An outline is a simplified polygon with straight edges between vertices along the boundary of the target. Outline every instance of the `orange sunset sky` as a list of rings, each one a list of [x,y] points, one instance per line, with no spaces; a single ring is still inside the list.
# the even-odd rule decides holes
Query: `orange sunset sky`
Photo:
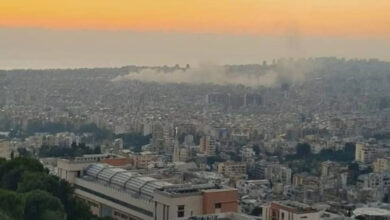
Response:
[[[348,58],[377,58],[390,61],[390,0],[0,0],[0,69],[25,68],[62,68],[133,65],[163,65],[186,64],[196,65],[203,61],[211,61],[221,64],[234,64],[257,63],[283,57],[313,57],[332,56]]]
[[[374,36],[390,36],[390,0],[384,0],[0,0],[0,26],[7,27],[37,27],[59,29],[95,29],[151,31],[172,31],[196,33],[246,33],[255,34],[259,33],[276,34],[297,29],[302,33],[312,35],[351,35]]]

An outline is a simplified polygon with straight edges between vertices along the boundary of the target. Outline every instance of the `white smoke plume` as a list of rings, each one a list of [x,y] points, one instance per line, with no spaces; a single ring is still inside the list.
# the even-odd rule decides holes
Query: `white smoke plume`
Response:
[[[297,72],[299,73],[289,74],[277,72],[275,70],[257,74],[241,72],[228,72],[226,67],[208,63],[201,63],[199,67],[188,69],[185,71],[181,70],[166,73],[162,71],[158,71],[154,69],[146,69],[139,72],[132,72],[126,75],[117,76],[110,81],[115,82],[131,80],[135,80],[145,82],[170,83],[206,84],[227,85],[242,85],[250,87],[265,86],[273,86],[277,84],[281,81],[287,81],[291,82],[303,79],[303,72],[294,70],[293,72]],[[283,63],[281,71],[289,68]]]

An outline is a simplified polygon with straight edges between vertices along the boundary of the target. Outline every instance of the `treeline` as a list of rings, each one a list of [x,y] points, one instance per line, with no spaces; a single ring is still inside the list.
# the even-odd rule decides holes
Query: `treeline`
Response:
[[[139,133],[126,133],[124,134],[116,135],[115,138],[122,138],[124,145],[127,148],[132,148],[132,150],[136,152],[140,152],[142,151],[141,148],[142,146],[150,143],[150,140],[152,136],[150,135],[145,136]]]
[[[355,144],[351,143],[346,143],[344,149],[342,150],[323,149],[317,154],[313,154],[311,150],[311,146],[309,144],[305,143],[298,143],[296,147],[296,154],[286,156],[286,160],[288,161],[293,160],[303,160],[308,161],[312,160],[323,161],[331,160],[329,161],[349,162],[353,161],[355,156]]]
[[[107,129],[99,128],[96,124],[92,123],[84,124],[78,127],[73,125],[57,122],[46,122],[35,120],[29,122],[24,130],[18,126],[11,129],[9,135],[10,138],[23,138],[34,135],[36,133],[45,133],[54,134],[62,132],[72,132],[78,134],[86,133],[90,133],[94,134],[96,140],[101,140],[113,137],[113,133]],[[9,123],[4,122],[8,128],[10,127]]]
[[[378,140],[383,140],[390,139],[390,132],[381,132],[383,133],[378,133],[373,135],[373,139],[374,138]]]
[[[355,144],[351,143],[345,144],[344,150],[340,150],[324,149],[317,154],[312,153],[310,144],[304,143],[299,143],[296,147],[296,154],[287,156],[283,158],[281,162],[288,164],[289,167],[291,167],[294,173],[308,172],[313,174],[318,175],[320,171],[320,163],[324,161],[334,161],[343,163],[348,164],[352,163],[354,161],[355,151]]]
[[[107,129],[101,128],[99,128],[96,124],[92,123],[90,123],[84,124],[78,127],[74,126],[75,125],[61,123],[57,122],[44,122],[36,120],[29,122],[26,129],[22,131],[23,136],[30,136],[35,134],[36,133],[45,133],[54,134],[62,132],[72,132],[78,134],[86,133],[90,133],[94,134],[94,135],[97,140],[101,140],[109,138],[113,136],[112,132]]]
[[[91,148],[87,146],[83,143],[81,143],[77,145],[76,143],[72,143],[71,148],[67,147],[51,146],[43,145],[39,150],[39,154],[38,152],[39,157],[72,157],[82,156],[86,154],[101,154],[101,150],[100,146],[96,146],[95,148]]]
[[[50,220],[54,219],[59,220],[93,220],[102,219],[95,216],[91,213],[87,204],[73,196],[73,188],[67,182],[49,174],[38,160],[20,157],[10,160],[0,159],[0,219],[8,220]]]
[[[9,138],[23,138],[34,135],[36,133],[45,133],[54,134],[62,132],[72,132],[76,134],[90,133],[93,134],[96,141],[108,140],[112,140],[118,138],[122,138],[124,143],[124,147],[132,147],[134,151],[140,150],[141,146],[145,145],[150,143],[151,135],[144,136],[140,133],[127,133],[116,135],[111,131],[103,128],[99,128],[96,124],[92,123],[84,124],[78,127],[68,124],[61,123],[55,122],[44,122],[35,120],[29,122],[26,129],[16,128],[11,130],[9,134]],[[51,146],[49,147],[55,148]]]

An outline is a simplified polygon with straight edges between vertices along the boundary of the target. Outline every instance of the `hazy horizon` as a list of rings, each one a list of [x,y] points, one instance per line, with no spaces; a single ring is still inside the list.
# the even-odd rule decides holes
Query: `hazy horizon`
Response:
[[[177,64],[184,65],[188,63],[193,66],[205,61],[209,61],[219,64],[237,64],[260,63],[264,60],[269,61],[280,58],[299,58],[333,56],[341,58],[375,58],[386,61],[390,61],[390,42],[385,38],[376,37],[340,36],[313,36],[304,35],[297,31],[291,31],[284,34],[244,34],[210,33],[158,32],[147,32],[124,30],[86,30],[27,28],[3,28],[0,31],[1,40],[0,69],[17,69],[24,68],[43,69],[52,68],[115,67],[129,65],[173,65]]]

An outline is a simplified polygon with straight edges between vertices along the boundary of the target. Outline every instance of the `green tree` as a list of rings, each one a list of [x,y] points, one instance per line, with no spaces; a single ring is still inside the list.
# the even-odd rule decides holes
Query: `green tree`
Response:
[[[11,220],[11,218],[6,214],[5,213],[3,210],[0,210],[0,220]]]
[[[29,158],[17,158],[6,161],[0,158],[0,175],[1,179],[0,202],[0,210],[3,210],[3,214],[14,220],[29,219],[40,219],[47,220],[52,219],[87,220],[93,220],[100,219],[92,215],[87,204],[73,196],[73,189],[66,180],[61,180],[57,177],[48,174],[38,160]]]
[[[126,134],[121,134],[116,136],[115,138],[122,138],[125,146],[128,147],[134,147],[135,152],[136,151],[140,150],[142,146],[150,143],[151,135],[149,135],[145,136],[139,133],[124,133]]]
[[[24,207],[23,200],[22,196],[15,192],[0,189],[0,209],[3,210],[3,213],[10,217],[14,219],[22,219],[23,217]]]
[[[42,190],[48,192],[59,199],[63,205],[69,219],[76,220],[81,220],[90,219],[93,217],[89,210],[89,207],[83,202],[73,197],[73,189],[66,181],[58,179],[57,177],[43,173],[36,172],[34,173],[25,173],[22,182],[18,186],[18,191],[23,193],[35,190]]]
[[[17,185],[21,180],[22,176],[24,172],[44,172],[44,170],[42,164],[37,160],[29,158],[28,158],[19,157],[12,160],[7,161],[1,164],[0,169],[0,174],[1,184],[2,188],[13,190],[17,190]]]
[[[73,198],[69,200],[68,201],[66,207],[65,206],[68,215],[68,219],[71,220],[87,220],[94,219],[94,215],[90,212],[90,209],[88,205],[84,202],[79,199],[71,197]]]
[[[257,145],[255,145],[252,147],[254,152],[255,152],[256,155],[259,155],[260,153],[260,147]]]
[[[207,164],[210,165],[211,165],[218,162],[224,162],[225,160],[218,155],[216,156],[211,156],[207,157]]]
[[[301,158],[311,155],[311,148],[309,144],[307,143],[298,143],[296,147],[296,156],[297,154],[298,158]]]
[[[25,220],[40,220],[47,219],[47,217],[55,215],[57,220],[66,219],[66,215],[64,211],[63,205],[61,203],[59,199],[51,195],[47,192],[39,190],[35,190],[26,194],[24,211],[25,215]]]

